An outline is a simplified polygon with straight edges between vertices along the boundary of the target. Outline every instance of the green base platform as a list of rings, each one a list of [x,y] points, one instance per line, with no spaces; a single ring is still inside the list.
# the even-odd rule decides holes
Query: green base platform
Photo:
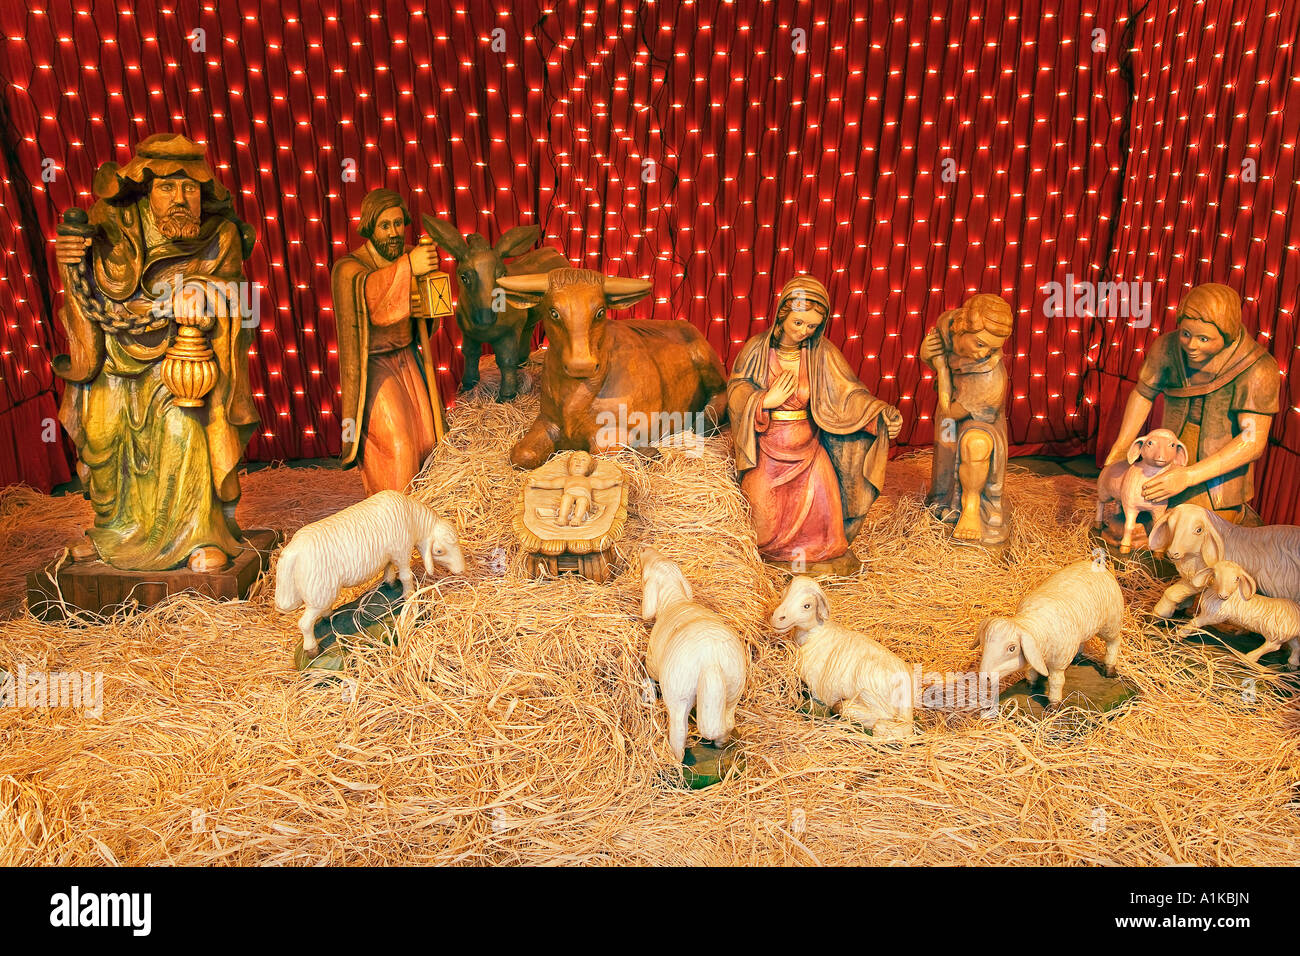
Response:
[[[1251,632],[1217,626],[1194,632],[1181,639],[1177,633],[1178,629],[1186,625],[1190,616],[1184,612],[1166,622],[1151,625],[1170,641],[1188,648],[1207,652],[1217,663],[1235,665],[1245,677],[1260,673],[1241,657],[1257,649],[1262,642],[1262,638]],[[1284,644],[1279,650],[1262,656],[1258,663],[1265,669],[1281,673],[1292,673],[1287,666],[1291,650]],[[1300,684],[1300,673],[1295,680]]]
[[[316,624],[315,631],[319,653],[314,657],[307,656],[300,639],[294,653],[295,667],[299,670],[341,671],[344,667],[348,649],[360,640],[391,644],[396,641],[391,625],[403,608],[402,585],[398,580],[364,594],[359,598],[340,607]]]
[[[823,719],[840,720],[849,728],[869,736],[874,736],[873,730],[853,720],[844,718],[818,699],[812,696],[805,687],[802,692],[801,702],[796,709],[799,714],[816,719]],[[885,740],[881,739],[883,743],[898,742]],[[914,733],[916,726],[914,721]]]
[[[695,791],[718,783],[734,770],[738,773],[744,770],[744,757],[738,739],[733,735],[730,741],[722,748],[715,747],[709,742],[701,740],[687,748],[683,758],[682,771],[687,785]]]
[[[1111,711],[1137,695],[1136,688],[1119,677],[1111,678],[1105,676],[1101,665],[1087,658],[1080,657],[1067,669],[1061,707],[1075,707],[1099,716]],[[1033,685],[1023,679],[1014,684],[999,696],[999,704],[1004,713],[1017,712],[1040,718],[1046,712],[1049,702],[1046,695],[1046,678],[1041,677]]]
[[[1144,547],[1135,548],[1127,554],[1121,553],[1120,548],[1105,536],[1104,529],[1090,528],[1089,539],[1095,548],[1101,548],[1117,570],[1122,571],[1129,565],[1141,566],[1153,577],[1158,580],[1173,580],[1178,578],[1178,573],[1173,563]]]

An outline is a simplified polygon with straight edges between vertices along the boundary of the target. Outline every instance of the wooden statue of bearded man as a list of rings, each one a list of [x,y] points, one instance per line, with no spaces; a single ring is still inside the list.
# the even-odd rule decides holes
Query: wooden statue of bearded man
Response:
[[[130,163],[101,165],[93,183],[97,200],[88,212],[68,210],[56,241],[56,257],[68,294],[60,313],[71,353],[54,359],[54,371],[67,382],[60,417],[77,449],[79,474],[94,510],[94,526],[86,532],[94,552],[83,543],[73,547],[74,558],[98,557],[115,569],[154,572],[187,564],[191,570],[209,572],[224,568],[244,547],[234,513],[241,494],[237,464],[258,422],[249,387],[248,357],[252,323],[243,321],[246,301],[243,265],[254,245],[253,230],[234,215],[230,193],[216,181],[200,147],[180,134],[155,134],[142,141]]]
[[[399,194],[383,187],[369,193],[362,202],[359,230],[365,244],[337,261],[332,272],[333,307],[338,329],[338,350],[343,409],[343,465],[359,464],[367,495],[386,489],[404,491],[436,446],[435,414],[441,414],[440,404],[422,367],[416,345],[413,280],[437,270],[436,245],[408,246],[404,240],[411,218]]]

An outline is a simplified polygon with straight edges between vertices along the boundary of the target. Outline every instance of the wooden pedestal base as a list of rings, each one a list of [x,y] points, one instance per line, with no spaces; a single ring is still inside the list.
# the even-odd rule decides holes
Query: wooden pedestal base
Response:
[[[1276,651],[1262,655],[1255,666],[1243,658],[1258,649],[1263,642],[1261,635],[1228,624],[1216,625],[1182,634],[1180,630],[1189,623],[1186,611],[1181,610],[1175,617],[1152,625],[1152,630],[1161,633],[1177,646],[1190,650],[1197,649],[1204,651],[1221,671],[1232,674],[1235,679],[1259,675],[1266,671],[1295,674],[1289,666],[1290,648],[1286,645]],[[1284,683],[1293,684],[1294,679]]]
[[[65,620],[79,612],[109,616],[122,609],[144,608],[158,603],[170,595],[191,589],[219,600],[232,600],[245,598],[257,578],[269,565],[271,554],[284,537],[280,532],[268,529],[252,529],[244,532],[245,548],[222,569],[212,572],[197,572],[184,568],[167,571],[128,571],[116,569],[97,559],[75,560],[69,558],[27,574],[27,606],[32,615],[43,621]]]
[[[927,509],[938,522],[946,526],[950,543],[957,547],[982,549],[995,559],[1006,562],[1010,543],[1010,533],[1012,518],[1011,504],[1004,499],[1002,515],[1003,525],[991,532],[986,528],[984,538],[977,540],[962,539],[952,536],[960,515],[957,510],[936,505],[927,505]]]
[[[581,555],[565,552],[558,555],[550,555],[534,552],[528,556],[528,565],[533,575],[539,577],[546,575],[554,577],[564,573],[577,573],[598,583],[606,583],[616,575],[612,567],[612,548],[605,551],[599,551]]]
[[[850,550],[838,558],[816,561],[791,561],[764,559],[765,563],[793,576],[800,575],[816,577],[825,575],[840,576],[851,576],[857,574],[862,567],[862,562],[853,551]]]

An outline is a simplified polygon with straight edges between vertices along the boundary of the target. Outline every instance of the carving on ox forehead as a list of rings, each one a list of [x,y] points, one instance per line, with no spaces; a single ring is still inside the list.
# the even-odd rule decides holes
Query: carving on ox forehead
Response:
[[[648,280],[615,276],[607,276],[597,271],[575,268],[562,268],[551,271],[548,275],[548,285],[551,292],[569,288],[593,288],[601,290],[608,295],[623,296],[648,293],[652,285]]]
[[[549,290],[553,291],[578,286],[603,288],[607,278],[601,273],[593,270],[574,268],[562,268],[551,271],[548,275]]]
[[[620,277],[608,277],[597,271],[575,268],[560,268],[548,272],[503,277],[497,281],[501,287],[516,293],[537,295],[563,291],[584,292],[589,291],[627,300],[627,304],[632,304],[650,292],[652,285],[648,280]]]

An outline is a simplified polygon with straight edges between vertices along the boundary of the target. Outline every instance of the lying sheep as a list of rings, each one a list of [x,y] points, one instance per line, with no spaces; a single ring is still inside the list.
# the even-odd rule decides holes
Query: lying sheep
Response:
[[[699,733],[717,746],[725,745],[735,727],[735,709],[745,686],[747,653],[737,633],[718,615],[693,601],[692,589],[676,564],[662,557],[654,548],[642,549],[643,619],[655,621],[650,635],[646,661],[648,672],[658,683],[669,717],[669,743],[676,760],[684,759],[689,716],[694,706]]]
[[[1235,562],[1256,580],[1259,591],[1268,596],[1300,601],[1300,527],[1289,525],[1246,527],[1232,524],[1204,508],[1193,504],[1183,504],[1169,510],[1153,526],[1149,539],[1151,551],[1164,551],[1178,571],[1181,579],[1167,588],[1154,609],[1154,614],[1165,619],[1172,616],[1179,606],[1200,590],[1193,582],[1203,572],[1224,560]]]
[[[798,666],[801,679],[815,698],[845,717],[871,729],[874,737],[893,740],[913,733],[913,678],[909,664],[868,637],[831,621],[829,603],[816,581],[801,575],[791,581],[769,622],[780,632],[793,631],[798,650]]]
[[[1197,574],[1193,584],[1206,590],[1201,591],[1198,611],[1180,635],[1185,637],[1190,631],[1225,622],[1249,629],[1263,637],[1265,643],[1245,657],[1255,663],[1265,654],[1278,650],[1286,643],[1291,648],[1287,666],[1293,670],[1300,666],[1300,605],[1291,600],[1258,595],[1256,580],[1237,563],[1224,560]]]
[[[410,556],[412,549],[418,546],[428,571],[436,560],[454,574],[464,573],[465,563],[454,528],[422,503],[394,490],[384,490],[334,514],[300,528],[283,550],[277,566],[275,604],[284,613],[304,604],[306,608],[299,621],[306,653],[316,654],[317,646],[314,630],[317,621],[331,608],[341,590],[363,583],[380,572],[385,572],[385,584],[400,576],[404,598],[409,596],[414,587]]]
[[[1148,500],[1143,493],[1144,484],[1175,465],[1182,466],[1187,465],[1188,455],[1186,447],[1171,430],[1160,428],[1134,440],[1127,454],[1127,462],[1116,462],[1102,469],[1097,481],[1096,528],[1104,526],[1106,505],[1113,501],[1118,501],[1124,517],[1124,531],[1120,547],[1121,554],[1131,552],[1132,536],[1139,514],[1144,511],[1152,514],[1157,521],[1167,509],[1167,503]]]
[[[1121,630],[1124,611],[1123,593],[1113,574],[1104,564],[1085,559],[1061,569],[1023,598],[1014,617],[996,617],[986,620],[977,633],[973,647],[984,646],[979,671],[1000,679],[1024,667],[1031,683],[1038,674],[1046,674],[1049,703],[1054,706],[1061,702],[1065,673],[1084,643],[1099,635],[1107,645],[1104,661],[1107,676],[1114,677],[1122,639]]]

